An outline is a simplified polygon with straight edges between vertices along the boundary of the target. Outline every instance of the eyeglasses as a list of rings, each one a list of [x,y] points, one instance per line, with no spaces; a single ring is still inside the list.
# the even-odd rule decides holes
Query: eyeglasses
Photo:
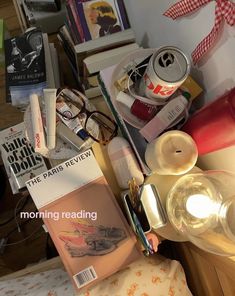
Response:
[[[56,112],[65,119],[72,120],[76,118],[80,119],[85,116],[84,128],[87,133],[93,140],[102,144],[106,144],[113,138],[117,135],[118,127],[114,120],[113,120],[108,116],[102,112],[98,111],[91,111],[87,110],[86,105],[87,98],[81,93],[74,89],[64,88],[62,89],[58,89],[57,94],[57,104],[65,102],[69,108],[70,108],[71,112],[65,111],[67,112],[62,112],[56,108]]]

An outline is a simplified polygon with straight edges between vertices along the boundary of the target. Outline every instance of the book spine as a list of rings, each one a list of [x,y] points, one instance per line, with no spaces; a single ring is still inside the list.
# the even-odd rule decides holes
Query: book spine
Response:
[[[19,193],[19,188],[18,184],[15,179],[13,173],[12,175],[12,170],[7,160],[7,157],[5,152],[4,154],[3,150],[1,154],[2,159],[5,169],[9,182],[11,189],[13,194],[15,194]]]
[[[84,42],[84,35],[82,27],[80,21],[80,19],[77,13],[76,5],[74,1],[75,0],[67,0],[68,2],[68,6],[69,4],[73,17],[78,33],[79,33],[81,42]]]
[[[12,102],[10,90],[9,85],[9,78],[7,69],[7,65],[6,54],[5,52],[5,91],[6,103],[11,104]],[[6,41],[3,43],[5,43],[4,47],[6,48]]]
[[[71,9],[71,7],[67,4],[66,3],[66,8],[67,16],[66,16],[68,24],[69,24],[70,30],[72,32],[73,38],[74,39],[76,44],[77,44],[81,43],[81,39],[78,31],[76,27],[76,24],[74,19],[73,16]]]
[[[57,36],[59,41],[61,44],[64,50],[70,66],[71,66],[73,72],[76,73],[76,77],[78,74],[76,66],[76,60],[73,52],[72,52],[70,47],[67,42],[64,38],[62,34],[60,33],[62,32],[58,32]]]
[[[119,12],[120,19],[120,23],[121,23],[124,30],[130,28],[130,25],[126,10],[123,0],[115,0],[115,4],[118,12]]]
[[[79,16],[81,25],[83,29],[84,37],[85,41],[88,41],[92,39],[88,26],[86,20],[83,7],[83,3],[79,0],[76,0],[76,5],[78,16]]]
[[[58,38],[65,51],[66,54],[74,65],[76,65],[76,60],[75,55],[73,51],[69,42],[66,37],[63,33],[62,31],[59,31],[57,35]]]
[[[66,25],[64,25],[58,30],[63,33],[64,36],[68,42],[71,48],[74,48],[75,45],[72,38],[70,33]]]
[[[71,24],[68,18],[68,16],[66,16],[66,18],[64,22],[65,26],[67,30],[68,31],[73,43],[74,43],[74,47],[77,43],[78,45],[78,43],[74,35],[73,31],[71,27]]]

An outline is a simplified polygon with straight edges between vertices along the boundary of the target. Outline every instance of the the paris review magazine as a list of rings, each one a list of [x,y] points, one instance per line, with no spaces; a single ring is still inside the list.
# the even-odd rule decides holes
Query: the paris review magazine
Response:
[[[42,156],[34,151],[33,147],[27,140],[25,136],[25,131],[24,122],[19,124],[5,129],[0,132],[0,149],[5,167],[13,193],[17,193],[19,189],[26,187],[25,182],[47,170],[47,167]]]
[[[85,289],[108,276],[114,273],[130,263],[140,257],[140,253],[136,245],[136,239],[125,219],[105,178],[91,150],[87,150],[73,158],[53,168],[30,180],[26,184],[28,189],[37,207],[63,262],[75,285],[78,290]]]

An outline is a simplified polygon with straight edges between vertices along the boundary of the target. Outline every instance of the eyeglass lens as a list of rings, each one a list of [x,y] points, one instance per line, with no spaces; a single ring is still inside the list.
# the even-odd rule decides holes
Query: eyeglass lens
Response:
[[[117,126],[115,122],[110,118],[106,115],[101,112],[97,111],[89,112],[91,111],[87,110],[85,100],[79,94],[77,91],[69,89],[64,89],[58,94],[57,101],[57,111],[60,104],[65,104],[71,109],[71,113],[65,112],[61,115],[66,118],[71,119],[77,116],[81,119],[85,117],[85,124],[84,129],[88,132],[90,137],[91,137],[96,141],[104,144],[109,142],[117,133]]]
[[[116,134],[116,130],[117,128],[115,122],[114,122],[108,117],[107,117],[101,113],[97,112],[93,112],[87,119],[85,128],[93,138],[94,138],[101,143],[105,144],[106,143],[110,141]],[[94,127],[98,127],[99,131],[98,135],[96,137],[94,133],[95,131]]]

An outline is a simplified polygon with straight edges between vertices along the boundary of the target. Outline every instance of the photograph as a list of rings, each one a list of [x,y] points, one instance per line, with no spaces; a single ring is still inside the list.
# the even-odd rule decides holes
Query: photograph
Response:
[[[119,18],[120,13],[116,4],[116,0],[108,0],[104,1],[91,1],[82,3],[86,22],[92,39],[95,39],[100,37],[118,32],[123,30],[123,28]]]

